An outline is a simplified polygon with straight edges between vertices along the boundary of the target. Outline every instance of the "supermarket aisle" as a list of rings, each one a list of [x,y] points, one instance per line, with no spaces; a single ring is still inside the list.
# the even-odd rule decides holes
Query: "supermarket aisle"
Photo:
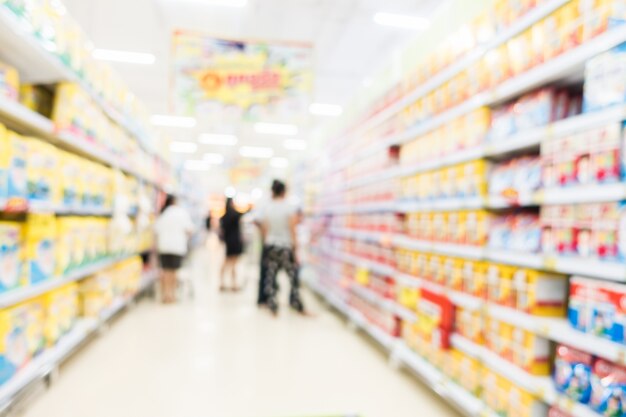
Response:
[[[27,410],[24,417],[138,417],[142,416],[159,417],[252,417],[311,416],[355,412],[367,417],[428,415],[444,417],[455,414],[412,378],[390,368],[382,355],[350,331],[332,314],[324,311],[308,293],[306,299],[319,316],[313,319],[302,318],[283,310],[279,320],[253,307],[254,289],[249,284],[245,294],[218,295],[215,259],[199,252],[193,258],[193,274],[198,284],[197,301],[167,308],[147,300],[118,321],[109,332],[86,348],[81,354],[64,367],[57,383]],[[250,278],[254,279],[254,271],[247,267]],[[206,272],[211,271],[210,281]]]

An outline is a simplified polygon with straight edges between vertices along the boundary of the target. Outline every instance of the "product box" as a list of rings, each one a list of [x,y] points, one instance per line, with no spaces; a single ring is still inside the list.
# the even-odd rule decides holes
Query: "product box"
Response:
[[[32,357],[29,348],[28,334],[29,318],[28,306],[24,303],[16,306],[6,309],[0,311],[0,384],[8,381],[16,372],[27,364]]]
[[[626,20],[626,8],[622,0],[587,0],[583,1],[579,1],[579,6],[580,15],[583,19],[582,38],[586,41],[596,36],[605,32],[610,28],[623,24]]]
[[[26,141],[28,152],[27,179],[28,199],[34,203],[45,203],[53,207],[60,202],[61,183],[61,179],[56,172],[59,166],[59,161],[57,149],[54,146],[34,138],[28,138]]]
[[[591,379],[591,395],[590,406],[604,416],[610,416],[621,417],[626,414],[626,368],[602,359],[597,359],[594,364]]]
[[[56,252],[56,237],[57,229],[55,216],[48,214],[29,214],[27,218],[25,229],[26,259],[30,273],[30,283],[35,284],[53,277],[55,272]]]
[[[513,326],[507,323],[498,320],[491,317],[489,317],[485,320],[486,324],[485,339],[487,348],[497,354],[501,357],[509,361],[513,361],[513,342],[512,338],[513,332]]]
[[[554,317],[561,317],[565,316],[568,284],[567,276],[531,270],[521,268],[516,270],[513,276],[513,284],[515,296],[515,308],[535,316]]]
[[[524,389],[513,384],[511,384],[508,397],[507,406],[508,404],[507,413],[507,417],[542,417],[547,415],[548,411],[548,406],[542,401],[538,399],[532,394]]]
[[[26,107],[42,115],[47,118],[51,118],[53,98],[53,94],[43,87],[30,84],[25,84],[20,86],[20,102]]]
[[[498,415],[505,416],[508,414],[509,393],[511,389],[512,384],[510,381],[486,368],[484,372],[482,396],[486,406]]]
[[[575,401],[587,404],[590,401],[592,389],[591,384],[591,376],[594,361],[592,355],[569,347],[564,345],[558,345],[556,352],[554,378],[556,388]]]
[[[24,233],[22,223],[16,222],[0,221],[0,292],[7,291],[26,285],[27,270],[24,263]]]
[[[626,312],[623,307],[626,303],[626,286],[622,284],[608,283],[596,280],[574,277],[570,283],[570,300],[568,316],[571,324],[579,330],[626,345]]]
[[[484,344],[484,329],[483,318],[481,312],[477,310],[470,310],[462,308],[457,308],[455,317],[456,319],[455,327],[457,332],[466,338],[480,345]]]
[[[26,142],[21,136],[14,132],[8,130],[8,145],[6,158],[5,160],[7,168],[7,198],[10,200],[26,200],[27,196],[27,161],[28,151]]]
[[[584,92],[583,99],[583,112],[589,112],[615,105],[621,105],[626,103],[626,43],[600,55],[587,61],[585,72]]]
[[[546,376],[550,375],[551,366],[550,361],[550,341],[525,330],[520,328],[513,328],[512,335],[512,362],[532,375]]]

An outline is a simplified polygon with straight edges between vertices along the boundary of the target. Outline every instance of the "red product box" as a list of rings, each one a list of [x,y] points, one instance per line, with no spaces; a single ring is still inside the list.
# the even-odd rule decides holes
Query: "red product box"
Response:
[[[438,328],[452,331],[454,327],[454,317],[455,309],[453,304],[444,294],[438,294],[427,289],[421,289],[421,295],[420,306],[423,310],[422,313],[437,317],[439,324]]]

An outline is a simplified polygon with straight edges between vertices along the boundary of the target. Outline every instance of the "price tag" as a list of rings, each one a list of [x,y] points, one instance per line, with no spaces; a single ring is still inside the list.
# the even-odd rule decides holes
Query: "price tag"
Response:
[[[543,259],[543,265],[546,270],[552,271],[556,270],[557,264],[557,258],[552,256],[548,256]]]
[[[536,329],[536,332],[538,335],[546,337],[550,335],[550,327],[546,324],[539,324]]]
[[[626,365],[626,350],[621,348],[617,350],[617,357],[616,362],[622,364]]]
[[[546,128],[546,130],[545,139],[550,140],[554,138],[555,134],[555,132],[554,125],[548,125]]]

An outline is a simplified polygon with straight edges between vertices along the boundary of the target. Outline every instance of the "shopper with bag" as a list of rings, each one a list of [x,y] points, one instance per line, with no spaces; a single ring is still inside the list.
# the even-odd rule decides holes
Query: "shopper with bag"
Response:
[[[161,282],[161,286],[162,302],[166,304],[176,302],[177,272],[182,265],[183,259],[186,255],[188,251],[188,242],[194,230],[193,223],[190,216],[186,210],[177,204],[176,197],[168,194],[160,215],[157,220],[155,225],[155,229],[157,237],[157,248],[162,271]]]
[[[299,266],[297,258],[297,249],[296,228],[298,220],[297,210],[286,201],[286,185],[280,181],[275,181],[272,185],[272,200],[265,206],[261,216],[260,223],[264,243],[263,260],[266,274],[264,286],[265,294],[265,303],[274,315],[278,314],[277,292],[277,274],[283,268],[290,278],[291,288],[289,300],[291,308],[300,313],[305,314],[304,306],[300,294]]]

